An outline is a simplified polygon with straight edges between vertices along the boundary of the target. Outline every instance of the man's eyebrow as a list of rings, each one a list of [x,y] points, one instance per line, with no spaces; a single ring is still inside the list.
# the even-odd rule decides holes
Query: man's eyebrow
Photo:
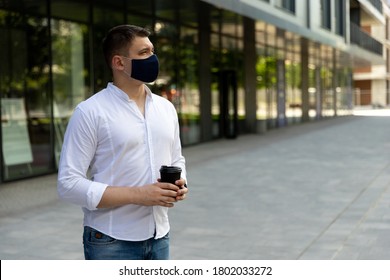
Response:
[[[143,48],[142,48],[138,51],[140,52],[147,51],[151,51],[149,50],[154,51],[154,47],[145,47]]]

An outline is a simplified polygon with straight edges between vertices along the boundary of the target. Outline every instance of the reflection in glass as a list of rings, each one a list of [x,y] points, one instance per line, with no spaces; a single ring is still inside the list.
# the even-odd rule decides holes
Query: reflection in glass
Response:
[[[211,34],[211,47],[210,45],[211,53],[212,76],[211,93],[211,104],[212,126],[212,134],[214,138],[219,137],[221,131],[219,126],[220,120],[221,110],[220,105],[219,82],[219,72],[218,74],[220,55],[219,49],[220,42],[218,34]]]
[[[221,17],[222,17],[221,21],[222,23],[221,28],[221,32],[225,35],[236,36],[237,32],[237,18],[238,18],[237,14],[234,13],[226,10],[223,10],[221,13]]]
[[[76,0],[51,0],[50,3],[51,13],[52,17],[56,17],[64,19],[82,22],[87,22],[89,18],[89,6],[87,2]]]
[[[338,116],[345,115],[350,115],[353,105],[352,88],[351,83],[352,85],[352,78],[350,74],[350,68],[346,67],[339,66],[336,72],[337,73],[336,98],[337,114]]]
[[[286,114],[289,119],[290,123],[300,122],[300,119],[302,115],[302,97],[300,87],[299,89],[300,83],[300,71],[301,71],[299,62],[295,61],[285,60],[286,74]]]
[[[51,28],[52,36],[52,65],[53,87],[54,98],[53,99],[53,106],[55,137],[55,150],[56,162],[58,163],[60,153],[62,145],[62,141],[67,123],[76,105],[88,97],[91,91],[88,87],[89,75],[88,69],[85,64],[85,47],[87,35],[87,29],[86,25],[79,24],[63,20],[53,20]]]
[[[192,26],[196,27],[198,24],[198,17],[199,11],[198,4],[199,6],[199,1],[195,0],[187,0],[185,1],[179,1],[179,18],[181,23]]]
[[[318,104],[317,106],[319,88],[317,88],[317,72],[316,65],[312,63],[309,63],[308,75],[308,82],[309,108],[309,116],[311,119],[316,118],[318,118],[317,110]]]
[[[155,1],[156,9],[156,15],[157,17],[171,20],[174,20],[176,15],[175,11],[176,9],[176,1],[174,0],[158,0],[160,1]]]
[[[46,18],[31,17],[13,12],[0,12],[2,46],[0,70],[1,76],[2,133],[3,165],[4,169],[3,178],[7,180],[26,177],[36,174],[42,174],[53,170],[53,156],[51,146],[51,128],[50,121],[51,111],[49,89],[49,32]]]
[[[200,100],[198,83],[199,85],[198,68],[198,34],[196,29],[186,28],[182,28],[181,31],[180,47],[179,51],[180,55],[178,69],[179,69],[178,90],[174,96],[174,103],[179,104],[178,109],[181,125],[181,132],[182,140],[184,145],[196,143],[200,141],[200,111],[199,104]]]
[[[32,150],[29,137],[27,121],[27,115],[24,98],[2,98],[1,101],[2,127],[2,136],[4,167],[4,176],[6,180],[10,177],[9,170],[16,166],[25,166],[30,174],[32,174],[31,164],[33,160]]]
[[[104,7],[94,6],[93,11],[93,25],[94,27],[92,35],[93,35],[92,50],[93,72],[93,86],[92,93],[97,92],[106,87],[108,82],[112,80],[112,75],[110,70],[106,64],[102,52],[102,41],[103,39],[111,28],[117,25],[124,24],[124,16],[122,12],[118,11],[106,10],[108,9]]]
[[[276,57],[270,56],[268,55],[266,50],[262,50],[259,54],[256,66],[257,78],[257,95],[258,101],[257,118],[261,120],[267,120],[267,127],[272,128],[276,126],[277,110],[276,93],[277,77],[277,61]]]
[[[129,11],[132,11],[143,14],[152,15],[153,13],[153,9],[152,0],[126,0],[126,4]]]

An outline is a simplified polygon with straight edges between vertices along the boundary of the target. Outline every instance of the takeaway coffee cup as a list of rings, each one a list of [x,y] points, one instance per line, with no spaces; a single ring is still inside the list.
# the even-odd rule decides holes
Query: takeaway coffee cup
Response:
[[[182,170],[180,167],[174,166],[169,166],[163,165],[162,167],[161,165],[160,172],[161,180],[159,181],[173,184],[175,184],[175,181],[180,179]]]

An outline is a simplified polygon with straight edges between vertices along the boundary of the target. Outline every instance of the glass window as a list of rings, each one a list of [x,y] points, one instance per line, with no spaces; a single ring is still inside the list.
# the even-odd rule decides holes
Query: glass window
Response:
[[[257,23],[256,26],[257,55],[258,55],[256,66],[257,80],[257,99],[258,105],[257,114],[257,118],[261,120],[265,120],[267,129],[276,127],[277,123],[277,75],[278,71],[277,64],[277,41],[276,36],[277,30],[275,26],[264,23]]]
[[[244,51],[243,40],[240,38],[238,38],[237,41],[236,58],[237,62],[237,90],[238,94],[237,99],[237,103],[238,115],[239,119],[245,119],[246,114],[245,99],[245,86],[244,77],[245,73],[240,69],[244,69]]]
[[[309,87],[308,91],[309,95],[309,116],[312,118],[319,119],[322,115],[322,109],[321,102],[322,98],[321,69],[322,60],[321,55],[321,47],[319,43],[310,42],[309,45]]]
[[[52,17],[53,16],[58,18],[72,20],[76,21],[87,22],[89,18],[89,9],[88,4],[80,1],[58,0],[51,0],[50,4]]]
[[[218,32],[220,31],[221,19],[221,10],[212,6],[210,9],[210,22],[211,30],[214,32]]]
[[[212,134],[214,138],[219,137],[221,132],[220,127],[220,120],[221,110],[220,103],[219,84],[219,80],[218,71],[220,68],[220,35],[211,33],[211,38],[210,48],[211,56],[212,74],[211,97],[211,103],[212,125]]]
[[[344,115],[350,115],[352,107],[353,102],[352,91],[352,76],[351,69],[346,65],[338,65],[336,72],[336,100],[337,116]]]
[[[54,170],[53,162],[51,122],[50,71],[49,63],[50,37],[46,18],[41,18],[19,13],[1,11],[0,15],[2,24],[0,28],[2,46],[0,70],[2,74],[0,80],[1,94],[2,130],[3,174],[4,180],[8,180],[46,173]]]
[[[299,58],[299,54],[290,54],[292,55],[291,59],[287,59],[285,62],[286,74],[286,101],[287,105],[286,112],[287,117],[290,118],[291,122],[295,123],[300,121],[302,114],[302,98],[300,85],[301,81],[300,74],[301,76],[301,67]]]
[[[180,31],[180,41],[179,38],[179,33],[175,25],[163,21],[159,21],[155,24],[156,42],[154,42],[156,53],[159,58],[160,66],[160,71],[158,79],[151,86],[153,92],[166,98],[173,103],[179,115],[179,119],[181,126],[181,136],[183,145],[200,142],[200,117],[199,98],[198,55],[198,33],[196,29],[182,27]]]
[[[149,15],[153,15],[153,9],[152,0],[126,0],[127,9],[132,12],[137,13]]]
[[[267,46],[269,46],[272,48],[268,48],[268,53],[272,52],[273,54],[274,50],[272,49],[276,48],[277,44],[276,39],[277,38],[276,35],[277,31],[276,27],[270,24],[266,24],[266,42]]]
[[[266,24],[265,22],[257,21],[256,24],[256,43],[264,46],[265,44],[266,46]]]
[[[154,34],[153,35],[154,29],[152,19],[152,18],[135,15],[131,14],[127,14],[126,17],[126,22],[127,24],[136,25],[146,28],[152,33],[151,38],[153,38]]]
[[[268,48],[267,52],[267,56],[265,58],[265,85],[266,91],[267,113],[267,127],[272,128],[276,127],[277,115],[277,75],[278,71],[277,64],[277,58]]]
[[[43,16],[47,15],[47,1],[45,0],[37,0],[33,1],[25,0],[0,0],[0,8],[17,11],[30,14]]]
[[[289,119],[290,123],[300,122],[302,114],[302,98],[300,84],[301,86],[301,70],[300,47],[300,41],[299,37],[289,32],[285,32],[286,58],[285,62],[286,88],[286,114]]]
[[[106,87],[108,82],[112,81],[112,74],[105,61],[102,50],[102,41],[109,30],[115,26],[123,24],[131,24],[145,27],[151,31],[153,31],[152,19],[144,16],[131,13],[126,13],[119,9],[110,9],[106,7],[94,5],[93,10],[93,22],[94,28],[92,36],[93,40],[92,53],[91,53],[93,73],[93,85],[92,94]],[[146,3],[151,3],[145,0],[144,12],[151,9]],[[143,3],[135,1],[133,5],[138,5],[142,6]],[[130,9],[130,3],[128,3],[128,9]]]
[[[165,22],[160,21],[156,23],[155,29],[156,37],[156,42],[153,42],[155,47],[156,55],[158,56],[160,65],[160,70],[158,78],[153,85],[153,92],[162,96],[173,102],[177,110],[181,109],[178,107],[180,99],[176,99],[176,94],[178,89],[176,69],[178,68],[177,62],[179,58],[176,46],[178,41],[178,32],[176,26],[172,24]]]
[[[184,1],[179,1],[179,12],[180,22],[191,26],[197,26],[198,24],[198,5],[199,1],[195,0],[188,0]]]
[[[175,20],[176,18],[176,5],[175,0],[157,0],[159,1],[155,1],[156,11],[156,15],[158,18],[171,20]]]
[[[111,71],[106,64],[103,54],[102,46],[102,42],[108,31],[113,27],[117,25],[124,24],[125,17],[123,12],[115,10],[110,10],[104,7],[94,6],[93,11],[93,23],[94,27],[93,34],[93,45],[91,49],[92,51],[91,58],[92,56],[94,78],[93,79],[93,87],[92,94],[106,87],[108,82],[112,80],[112,76]]]
[[[295,14],[295,8],[296,10],[295,4],[296,6],[295,1],[296,0],[283,0],[283,7],[289,11]]]
[[[331,28],[331,0],[321,0],[321,21],[322,27],[330,30]]]
[[[321,83],[322,95],[321,93],[322,116],[329,117],[334,115],[334,102],[333,79],[333,59],[332,50],[330,47],[322,45],[321,47],[322,51],[321,50],[322,59],[323,63],[321,69]]]
[[[276,0],[276,4],[277,6],[282,8],[292,13],[295,13],[295,0]]]
[[[58,163],[59,155],[61,150],[63,137],[67,123],[76,105],[91,95],[90,82],[89,62],[88,49],[88,29],[86,25],[63,20],[52,20],[51,33],[52,31],[52,64],[53,92],[54,96],[53,101],[54,124],[55,134],[55,150],[56,160]]]
[[[264,81],[265,77],[264,72],[265,72],[264,55],[263,47],[257,46],[257,52],[256,73],[257,89],[256,93],[257,99],[256,97],[257,103],[257,111],[256,115],[258,120],[265,120],[266,118],[267,107],[266,98],[266,89],[264,85]]]
[[[158,56],[161,61],[160,65],[163,77],[165,75],[168,80],[173,81],[175,80],[174,70],[175,68],[175,59],[176,51],[175,46],[178,40],[178,31],[175,25],[170,23],[160,21],[155,24],[155,33],[157,41],[155,44],[156,50]]]
[[[222,13],[222,28],[221,32],[226,35],[236,36],[236,31],[237,15],[234,13],[229,11],[223,10]]]
[[[336,6],[335,7],[335,14],[336,20],[335,18],[336,26],[336,33],[342,36],[346,35],[345,34],[345,27],[346,15],[345,11],[346,9],[345,4],[345,0],[340,0],[335,2]]]
[[[181,133],[183,145],[198,143],[200,140],[200,105],[199,80],[198,71],[199,67],[198,62],[199,62],[198,43],[198,33],[196,29],[182,27],[181,32],[180,48],[179,51],[180,55],[178,69],[179,69],[178,90],[173,92],[173,102],[177,105],[181,124]]]
[[[265,120],[267,115],[266,89],[265,84],[265,54],[266,56],[265,43],[266,38],[265,33],[265,24],[262,22],[256,22],[256,51],[257,55],[256,70],[256,78],[257,84],[256,88],[257,88],[256,92],[257,99],[256,97],[257,103],[257,120]]]
[[[90,1],[93,5],[93,6],[106,7],[107,11],[108,12],[115,9],[118,10],[120,10],[124,8],[124,2],[123,0],[119,1],[105,0],[92,0],[94,1]],[[88,1],[84,1],[87,2],[89,2]],[[77,1],[79,0],[75,0]]]

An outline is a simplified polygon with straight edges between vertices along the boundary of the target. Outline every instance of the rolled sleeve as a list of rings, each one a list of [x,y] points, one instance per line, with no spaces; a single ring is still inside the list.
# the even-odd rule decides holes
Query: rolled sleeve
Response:
[[[96,210],[97,208],[97,206],[100,202],[103,195],[103,194],[108,186],[107,184],[100,183],[96,182],[92,182],[89,187],[87,193],[86,208],[90,210]]]
[[[58,194],[61,199],[91,210],[96,210],[99,203],[108,185],[101,183],[97,182],[93,182],[84,178],[79,178],[73,182],[70,180],[64,179],[59,177],[58,184]]]
[[[89,118],[82,113],[77,107],[69,123],[65,134],[64,141],[60,158],[57,189],[59,197],[64,200],[86,208],[90,210],[95,210],[101,199],[108,184],[92,181],[87,178],[87,172],[95,152],[97,140],[95,131],[90,123]]]

